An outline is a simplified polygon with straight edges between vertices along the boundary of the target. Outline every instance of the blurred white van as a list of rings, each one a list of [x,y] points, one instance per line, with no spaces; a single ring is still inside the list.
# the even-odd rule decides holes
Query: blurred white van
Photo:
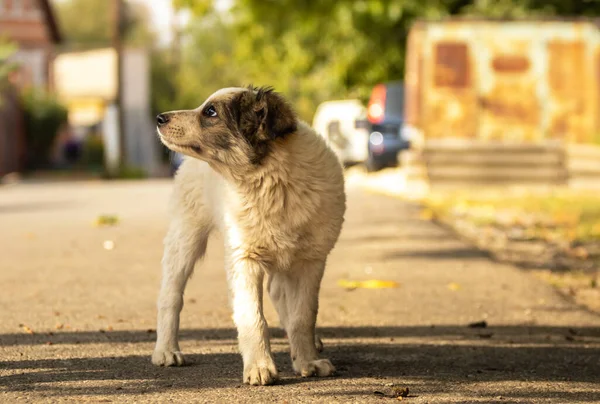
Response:
[[[324,137],[343,163],[348,164],[364,163],[368,157],[368,141],[369,135],[366,109],[359,100],[339,100],[337,101],[328,101],[320,104],[316,111],[313,121],[313,127],[320,135]]]

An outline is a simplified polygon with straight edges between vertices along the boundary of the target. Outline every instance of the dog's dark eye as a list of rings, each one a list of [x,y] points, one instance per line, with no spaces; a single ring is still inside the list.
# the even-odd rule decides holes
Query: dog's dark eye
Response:
[[[203,114],[208,117],[215,117],[217,116],[217,112],[213,105],[209,105],[203,110]]]

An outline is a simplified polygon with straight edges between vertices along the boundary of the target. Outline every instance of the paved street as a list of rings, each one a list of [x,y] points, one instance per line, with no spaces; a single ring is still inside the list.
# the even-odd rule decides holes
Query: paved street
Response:
[[[180,345],[192,365],[180,368],[156,368],[149,363],[155,336],[155,301],[158,290],[163,237],[167,226],[166,207],[171,183],[167,180],[140,182],[90,182],[17,185],[0,189],[0,401],[95,402],[383,402],[394,399],[378,397],[375,392],[389,392],[391,384],[409,388],[408,403],[473,402],[532,403],[600,402],[600,317],[575,306],[525,271],[495,263],[434,224],[419,220],[417,207],[392,198],[370,194],[355,188],[349,189],[349,210],[340,242],[330,258],[322,287],[318,327],[325,343],[325,354],[338,369],[336,378],[303,379],[293,376],[286,342],[269,301],[266,305],[276,359],[282,379],[278,385],[260,388],[241,385],[242,363],[238,355],[227,296],[220,241],[212,239],[206,260],[197,267],[186,293]],[[339,279],[377,279],[398,281],[399,288],[344,290],[337,285]],[[117,226],[102,228],[92,226],[100,214],[116,214],[121,221]],[[467,324],[484,320],[490,325],[484,329],[468,328]]]

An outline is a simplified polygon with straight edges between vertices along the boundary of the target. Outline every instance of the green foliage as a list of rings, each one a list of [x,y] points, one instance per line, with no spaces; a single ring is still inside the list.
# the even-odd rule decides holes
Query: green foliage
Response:
[[[10,61],[9,58],[14,52],[17,48],[13,44],[7,41],[0,38],[0,94],[8,84],[8,77],[11,72],[17,67],[16,64]],[[0,97],[0,106],[3,100]]]
[[[89,168],[102,168],[104,164],[104,145],[103,140],[99,133],[97,134],[91,134],[86,137],[83,147],[83,156],[82,162]]]
[[[214,4],[212,0],[173,0],[173,4],[176,9],[187,9],[191,11],[195,16],[201,17],[205,16],[215,11]]]
[[[298,35],[294,32],[286,32],[276,41],[272,41],[272,34],[258,24],[254,23],[249,14],[244,14],[241,10],[235,14],[235,23],[216,13],[192,21],[188,28],[188,40],[184,47],[178,67],[168,66],[162,61],[155,66],[154,84],[155,90],[163,86],[157,79],[164,80],[168,76],[173,76],[175,92],[165,91],[161,98],[166,99],[171,94],[175,95],[162,107],[156,107],[163,111],[178,108],[196,108],[209,94],[222,87],[249,85],[271,85],[292,98],[301,117],[310,119],[317,101],[326,99],[333,94],[345,94],[344,87],[338,78],[344,69],[347,62],[346,56],[353,46],[349,36],[343,33],[337,39],[344,44],[333,62],[329,58],[331,51],[324,43],[322,46],[316,34]],[[314,52],[305,52],[312,48]]]
[[[70,0],[61,2],[56,2],[55,6],[57,11],[59,23],[66,39],[69,44],[76,47],[89,47],[106,46],[111,43],[114,28],[112,2],[107,0]],[[125,43],[136,46],[148,46],[154,41],[154,34],[150,29],[149,11],[142,3],[125,2],[125,9],[123,25]]]
[[[66,108],[52,95],[41,90],[30,90],[23,93],[22,101],[24,112],[25,129],[28,148],[28,168],[42,168],[47,166],[49,162],[49,156],[60,127],[67,122],[68,113]]]
[[[600,240],[600,199],[594,192],[559,189],[548,192],[521,191],[512,192],[505,190],[499,191],[476,192],[468,191],[447,192],[431,196],[423,202],[431,212],[431,216],[444,220],[452,216],[460,217],[479,226],[493,226],[499,228],[522,228],[529,239],[550,241],[565,240],[569,242],[587,242]]]

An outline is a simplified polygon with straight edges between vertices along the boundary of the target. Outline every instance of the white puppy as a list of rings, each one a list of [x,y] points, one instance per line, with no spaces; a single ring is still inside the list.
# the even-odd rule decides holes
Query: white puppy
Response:
[[[272,384],[278,377],[271,351],[267,324],[263,315],[263,276],[268,275],[268,291],[289,338],[294,371],[303,376],[329,376],[335,371],[331,362],[318,356],[319,341],[315,334],[319,288],[328,255],[338,239],[345,210],[343,171],[337,158],[321,137],[297,117],[283,97],[269,88],[224,88],[210,96],[198,109],[165,113],[157,116],[160,139],[168,148],[188,155],[176,176],[172,207],[172,220],[165,242],[162,283],[158,303],[157,343],[152,359],[154,365],[177,366],[185,363],[178,344],[179,319],[185,286],[197,260],[204,255],[209,234],[214,228],[222,232],[225,242],[225,263],[230,287],[234,321],[238,331],[239,348],[243,358],[243,382],[255,385]]]

